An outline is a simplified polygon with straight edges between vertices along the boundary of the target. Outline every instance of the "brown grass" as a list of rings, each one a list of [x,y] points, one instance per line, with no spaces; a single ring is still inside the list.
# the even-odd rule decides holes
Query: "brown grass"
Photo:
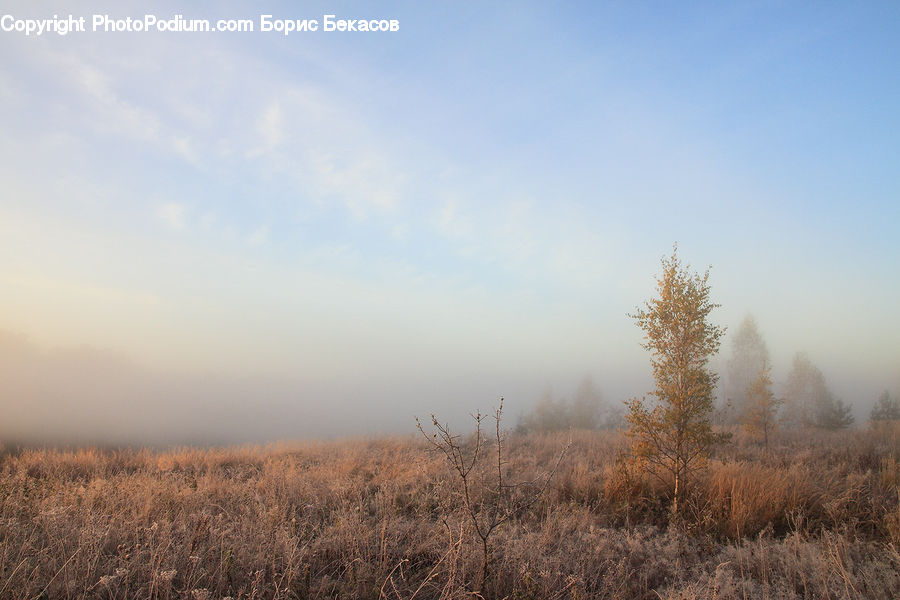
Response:
[[[8,453],[0,461],[0,598],[469,598],[480,567],[479,547],[450,492],[455,482],[443,459],[413,437],[200,450],[32,450]],[[768,453],[738,432],[734,444],[721,450],[689,488],[688,518],[678,527],[667,526],[667,501],[661,488],[615,460],[626,444],[619,434],[578,432],[543,499],[496,531],[489,580],[480,593],[487,598],[900,598],[900,447],[895,429],[872,432],[782,435]],[[536,434],[509,438],[509,469],[523,480],[546,470],[568,438],[566,434]]]

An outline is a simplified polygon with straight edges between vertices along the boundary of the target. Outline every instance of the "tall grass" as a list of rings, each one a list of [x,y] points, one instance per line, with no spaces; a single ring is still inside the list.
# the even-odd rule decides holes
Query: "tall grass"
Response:
[[[482,564],[471,529],[449,490],[455,481],[444,460],[413,437],[212,449],[144,450],[29,450],[7,453],[0,461],[0,598],[468,598]],[[480,593],[493,598],[900,598],[900,497],[900,445],[895,430],[874,432],[783,434],[767,452],[738,433],[733,444],[719,451],[689,489],[688,519],[680,527],[668,527],[665,490],[615,460],[626,444],[619,434],[578,432],[544,497],[495,533],[489,586]],[[508,438],[509,467],[522,481],[546,471],[569,435],[534,434]]]

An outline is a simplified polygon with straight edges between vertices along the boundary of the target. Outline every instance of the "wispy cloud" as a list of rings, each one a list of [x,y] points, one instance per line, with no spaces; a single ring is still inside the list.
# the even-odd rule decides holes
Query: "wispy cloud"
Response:
[[[269,225],[261,225],[253,230],[247,238],[247,243],[251,246],[260,246],[266,243],[269,238]]]
[[[117,91],[113,78],[106,72],[70,53],[48,51],[44,56],[48,68],[60,74],[61,79],[70,83],[69,98],[81,97],[92,127],[119,137],[123,137],[150,144],[164,151],[176,155],[189,162],[195,162],[196,158],[189,136],[167,125],[164,119],[146,103],[140,104],[127,100]]]
[[[290,86],[276,92],[273,97],[261,103],[255,123],[253,141],[245,155],[266,175],[288,178],[298,194],[317,203],[337,204],[344,207],[353,218],[361,219],[398,210],[402,202],[406,182],[404,161],[381,132],[374,130],[366,120],[340,98],[309,86]]]
[[[267,154],[276,151],[278,146],[285,140],[285,122],[283,112],[279,101],[272,101],[268,106],[263,109],[257,121],[256,127],[256,131],[259,141],[258,145],[250,149],[247,153],[247,157],[253,159]]]
[[[461,208],[458,199],[454,198],[450,198],[445,200],[438,213],[437,226],[438,230],[451,239],[464,240],[470,238],[473,232],[473,226],[471,220],[466,216]]]
[[[187,207],[182,204],[169,202],[161,205],[157,208],[157,216],[167,228],[173,231],[183,231],[187,229]]]

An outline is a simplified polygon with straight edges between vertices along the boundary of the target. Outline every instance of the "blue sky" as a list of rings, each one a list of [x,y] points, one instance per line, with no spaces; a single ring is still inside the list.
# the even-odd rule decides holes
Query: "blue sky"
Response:
[[[347,396],[393,398],[401,412],[422,405],[402,382],[442,382],[434,400],[439,408],[470,410],[506,393],[524,406],[548,385],[565,393],[588,373],[614,401],[646,391],[649,369],[636,326],[624,315],[652,294],[659,260],[677,240],[683,259],[703,269],[710,263],[719,323],[736,328],[747,311],[754,314],[783,375],[795,351],[806,350],[845,399],[869,403],[882,388],[900,388],[899,239],[900,83],[897,3],[556,3],[338,3],[268,3],[264,11],[283,18],[368,17],[400,19],[397,33],[226,34],[90,33],[34,38],[0,31],[0,182],[1,328],[24,333],[43,347],[84,344],[117,352],[156,369],[285,379]],[[1,12],[21,17],[104,14],[258,19],[261,9],[237,3],[93,3],[11,2]]]

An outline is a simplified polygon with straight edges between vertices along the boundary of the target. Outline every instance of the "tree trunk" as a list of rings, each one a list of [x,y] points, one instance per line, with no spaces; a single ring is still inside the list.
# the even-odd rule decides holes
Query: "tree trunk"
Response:
[[[680,472],[677,468],[674,477],[674,487],[673,510],[674,514],[677,515],[679,508],[680,482]]]
[[[489,557],[488,548],[488,542],[486,538],[482,539],[483,552],[482,569],[478,591],[484,596],[486,583],[488,575],[488,561]]]

